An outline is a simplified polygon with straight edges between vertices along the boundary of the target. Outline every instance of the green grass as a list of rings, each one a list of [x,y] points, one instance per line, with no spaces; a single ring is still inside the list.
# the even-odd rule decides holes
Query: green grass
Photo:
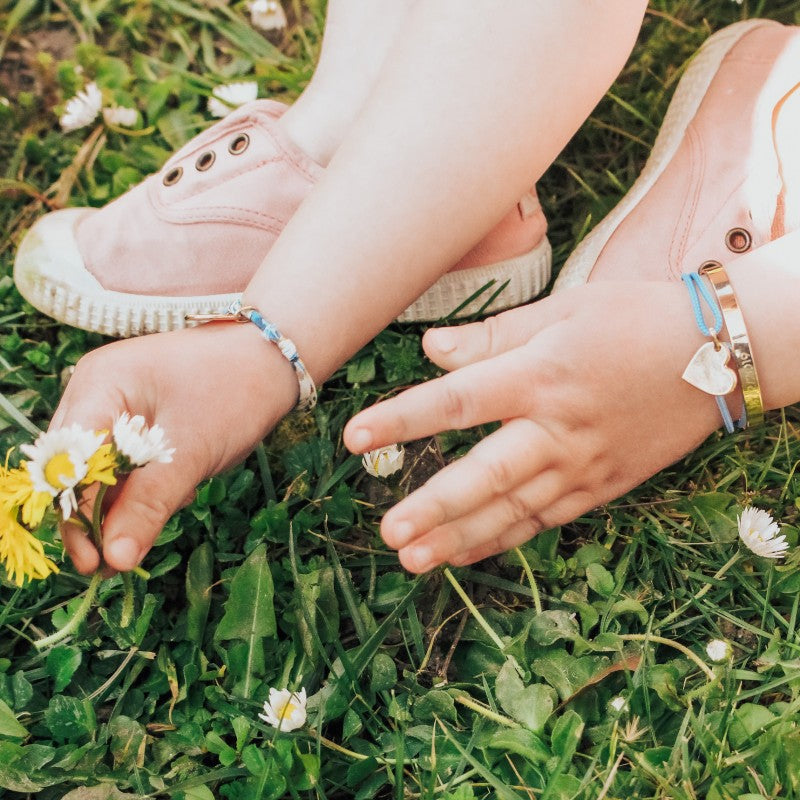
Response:
[[[22,590],[0,581],[0,793],[4,797],[115,799],[124,797],[225,798],[537,798],[544,800],[635,798],[790,798],[800,796],[800,665],[798,557],[778,566],[736,555],[735,514],[747,502],[769,509],[795,545],[798,539],[798,410],[790,408],[747,436],[716,437],[627,496],[533,541],[517,552],[461,570],[411,579],[379,541],[376,524],[394,493],[367,475],[341,445],[341,429],[351,413],[394,388],[430,376],[413,327],[395,327],[380,335],[328,384],[314,415],[289,417],[246,464],[201,486],[195,503],[174,517],[145,562],[150,580],[135,580],[135,615],[124,620],[120,577],[102,583],[99,604],[73,639],[43,655],[31,643],[62,624],[89,581],[70,570]],[[251,31],[240,3],[42,1],[0,5],[0,155],[0,378],[7,409],[0,413],[0,451],[31,439],[23,424],[45,426],[56,406],[65,369],[103,339],[47,321],[21,300],[10,279],[14,247],[35,217],[55,202],[101,205],[159,166],[170,151],[206,124],[203,97],[216,82],[255,73],[265,94],[294,99],[310,76],[324,16],[321,6],[294,4],[290,32],[269,41]],[[745,16],[767,15],[784,22],[800,21],[800,2],[654,1],[634,54],[619,80],[540,184],[558,264],[583,233],[613,207],[640,170],[685,61],[710,32]],[[91,129],[64,136],[51,109],[75,88],[75,65],[145,113],[147,134],[106,133],[88,162],[79,152]],[[308,727],[298,733],[278,734],[256,718],[269,687],[304,686],[311,696]],[[414,447],[403,490],[470,445],[474,433],[444,435]],[[733,660],[709,673],[704,645],[717,636],[733,643]],[[249,600],[257,584],[264,600],[255,610]],[[608,706],[619,695],[627,704],[620,712]],[[61,554],[54,530],[49,550]]]

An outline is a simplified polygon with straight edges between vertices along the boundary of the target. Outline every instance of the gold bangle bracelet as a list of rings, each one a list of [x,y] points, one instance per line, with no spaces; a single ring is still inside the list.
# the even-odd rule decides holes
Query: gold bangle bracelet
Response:
[[[716,294],[729,336],[740,379],[748,425],[761,423],[764,418],[764,407],[758,377],[743,315],[723,265],[716,261],[710,261],[703,264],[698,270],[699,274],[708,277]]]

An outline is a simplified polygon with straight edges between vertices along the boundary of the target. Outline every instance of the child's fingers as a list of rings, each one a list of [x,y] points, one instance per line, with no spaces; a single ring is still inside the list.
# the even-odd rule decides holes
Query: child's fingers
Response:
[[[513,420],[475,445],[464,457],[452,463],[433,476],[421,487],[387,512],[382,521],[381,530],[383,537],[390,547],[403,548],[417,537],[447,523],[461,518],[508,493],[554,463],[555,458],[549,437],[536,423],[523,418]]]
[[[462,554],[498,538],[508,529],[522,522],[528,523],[531,536],[550,525],[549,507],[571,490],[568,480],[561,470],[549,469],[503,496],[484,505],[475,511],[426,533],[401,550],[401,562],[413,572],[424,572],[439,564],[458,559]]]
[[[357,453],[398,442],[417,439],[447,430],[462,429],[485,423],[524,415],[528,405],[526,395],[518,389],[525,381],[525,358],[515,351],[510,351],[491,360],[468,366],[444,376],[414,387],[393,398],[366,409],[350,420],[344,431],[345,444],[353,451]]]
[[[128,571],[139,564],[154,542],[170,517],[186,503],[194,487],[204,476],[195,473],[190,458],[180,459],[177,455],[172,463],[164,464],[153,462],[131,473],[105,518],[103,533],[103,558],[111,568],[121,571]]]
[[[472,549],[466,550],[449,561],[455,566],[464,566],[476,563],[482,560],[505,552],[524,543],[542,531],[536,529],[532,534],[526,521],[511,526],[498,536],[483,543]],[[574,519],[603,502],[585,490],[579,490],[569,494],[549,508],[550,519],[548,526],[553,527],[566,521]]]
[[[551,297],[489,317],[479,322],[460,326],[429,329],[423,337],[423,347],[429,358],[440,367],[449,371],[495,356],[520,346],[545,328],[562,320],[567,312],[560,296]]]
[[[63,543],[77,571],[82,574],[87,575],[94,573],[100,565],[100,558],[97,550],[85,530],[77,526],[66,523],[61,526],[61,535]]]

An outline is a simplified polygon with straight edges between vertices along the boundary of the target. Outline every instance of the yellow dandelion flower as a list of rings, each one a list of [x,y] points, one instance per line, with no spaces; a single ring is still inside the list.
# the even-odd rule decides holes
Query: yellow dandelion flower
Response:
[[[21,521],[30,528],[34,528],[39,525],[53,497],[48,493],[35,490],[29,472],[24,468],[8,470],[0,467],[0,506],[14,515],[16,509],[21,509]]]
[[[111,442],[100,446],[87,460],[87,472],[81,483],[87,485],[97,482],[109,485],[114,485],[118,482],[114,473],[118,465],[114,446]]]
[[[42,542],[20,525],[14,515],[4,508],[0,508],[0,560],[3,564],[10,579],[21,587],[26,579],[43,579],[58,571],[56,564],[45,556]]]

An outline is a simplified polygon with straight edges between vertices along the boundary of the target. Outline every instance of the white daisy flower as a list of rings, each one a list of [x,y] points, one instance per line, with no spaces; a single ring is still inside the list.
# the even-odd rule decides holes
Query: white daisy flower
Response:
[[[131,417],[127,412],[123,412],[114,423],[112,433],[114,443],[119,453],[129,461],[132,466],[139,467],[153,461],[164,463],[170,463],[175,449],[166,447],[165,432],[158,424],[148,427],[143,416],[137,415]]]
[[[256,99],[259,87],[255,81],[244,81],[218,86],[213,90],[212,95],[208,100],[207,106],[210,113],[217,118],[224,117],[237,107]]]
[[[757,555],[766,558],[779,559],[784,557],[789,546],[784,535],[778,536],[780,527],[768,512],[754,507],[746,507],[738,518],[738,532],[740,538],[747,548]]]
[[[624,711],[627,707],[627,702],[623,696],[617,696],[612,699],[609,703],[609,705],[615,712],[620,713]]]
[[[248,5],[251,17],[251,22],[254,27],[267,31],[280,29],[286,27],[287,23],[286,15],[282,6],[277,0],[253,0]]]
[[[95,82],[91,82],[66,103],[64,112],[60,118],[60,125],[65,132],[70,132],[92,123],[100,112],[102,104],[102,93]]]
[[[268,700],[264,704],[264,713],[258,715],[261,720],[285,732],[293,731],[303,726],[306,721],[306,706],[307,700],[306,691],[304,687],[298,692],[293,692],[287,689],[279,690],[270,687]]]
[[[77,423],[72,426],[42,433],[32,445],[22,445],[19,450],[29,458],[26,465],[33,487],[36,491],[49,493],[52,498],[58,497],[64,520],[68,519],[77,508],[77,500],[74,489],[82,479],[86,477],[88,470],[88,461],[103,443],[105,435],[82,429]]]
[[[706,652],[709,658],[713,662],[720,662],[727,661],[732,654],[732,649],[730,643],[721,639],[714,639],[709,641],[706,647]]]
[[[134,108],[124,107],[105,108],[102,113],[104,120],[108,125],[113,125],[123,127],[131,127],[136,124],[138,117],[138,111]]]
[[[376,477],[385,478],[402,469],[404,460],[404,449],[396,444],[381,448],[367,452],[362,459],[362,464],[369,475]]]

